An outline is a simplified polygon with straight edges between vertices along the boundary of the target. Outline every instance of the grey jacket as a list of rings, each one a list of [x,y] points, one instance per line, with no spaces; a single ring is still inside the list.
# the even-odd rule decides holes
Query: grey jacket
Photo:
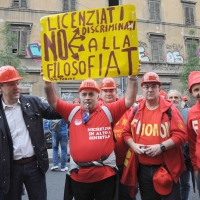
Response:
[[[48,155],[46,147],[43,126],[43,118],[48,119],[61,119],[60,115],[53,110],[48,104],[43,102],[37,97],[29,95],[20,95],[20,100],[23,116],[25,123],[30,135],[35,154],[37,159],[38,165],[44,174],[48,169],[49,165]],[[5,115],[2,104],[1,97],[0,95],[0,191],[7,193],[9,189],[10,181],[12,173],[13,157],[13,146],[12,139],[8,124]]]

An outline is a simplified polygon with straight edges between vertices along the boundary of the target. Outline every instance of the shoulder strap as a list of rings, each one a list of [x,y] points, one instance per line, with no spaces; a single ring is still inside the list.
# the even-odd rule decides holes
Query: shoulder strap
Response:
[[[138,106],[134,107],[133,114],[134,112],[134,116],[136,114],[138,110]]]
[[[77,107],[74,107],[70,114],[68,118],[68,122],[71,123],[72,120],[77,111],[80,109],[80,106],[75,106]]]
[[[172,119],[171,108],[168,108],[166,111],[166,113],[170,121]],[[138,110],[138,106],[134,107],[133,114],[134,112],[134,116],[136,114]]]
[[[171,108],[168,108],[166,112],[166,113],[168,116],[168,117],[170,121],[172,119]]]
[[[101,107],[104,112],[106,115],[111,125],[111,126],[113,130],[114,125],[113,124],[113,119],[111,114],[108,108],[107,107],[102,105]],[[114,131],[113,134],[113,138],[114,142],[117,142],[116,137],[115,139]]]
[[[112,116],[109,110],[106,106],[101,106],[101,107],[105,113],[107,117],[109,120],[109,121],[111,124],[112,126],[113,120]]]

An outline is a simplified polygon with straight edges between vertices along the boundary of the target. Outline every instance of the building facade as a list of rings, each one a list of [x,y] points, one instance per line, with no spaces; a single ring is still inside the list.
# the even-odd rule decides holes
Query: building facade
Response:
[[[12,47],[12,54],[19,53],[23,65],[27,67],[28,75],[23,81],[21,85],[21,92],[35,95],[44,98],[43,82],[40,76],[41,58],[40,33],[40,20],[43,16],[77,10],[84,10],[92,8],[96,8],[119,5],[132,4],[136,6],[137,13],[139,48],[139,56],[142,65],[142,69],[139,77],[140,81],[142,76],[146,71],[154,71],[160,75],[163,84],[162,87],[166,92],[170,89],[180,89],[180,84],[178,75],[187,59],[187,54],[188,42],[193,39],[199,44],[200,36],[200,14],[198,11],[200,8],[200,3],[196,0],[191,1],[189,0],[97,0],[93,1],[87,0],[36,0],[9,0],[0,2],[0,28],[6,22],[10,23],[12,32],[17,36],[17,43]],[[72,101],[74,97],[78,97],[77,90],[81,81],[75,82],[59,82],[55,84],[56,90],[62,98],[68,101]],[[126,77],[115,78],[119,86],[119,96],[122,96],[126,85]],[[188,32],[192,29],[196,32],[192,37]],[[3,42],[0,41],[1,47]],[[141,94],[140,88],[138,93]],[[198,54],[200,57],[200,49]]]

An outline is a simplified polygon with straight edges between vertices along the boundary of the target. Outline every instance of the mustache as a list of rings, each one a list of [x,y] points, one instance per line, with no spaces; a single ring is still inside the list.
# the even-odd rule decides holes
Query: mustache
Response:
[[[200,94],[199,95],[198,93],[197,98],[200,99]]]

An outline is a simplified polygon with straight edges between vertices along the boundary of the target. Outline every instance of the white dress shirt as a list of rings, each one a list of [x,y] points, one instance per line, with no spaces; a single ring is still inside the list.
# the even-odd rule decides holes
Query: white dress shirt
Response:
[[[13,144],[13,152],[14,160],[17,160],[35,155],[33,148],[33,147],[30,136],[29,137],[29,132],[24,121],[20,104],[21,104],[19,100],[18,101],[18,102],[12,105],[7,105],[2,101],[9,128],[11,133]]]

